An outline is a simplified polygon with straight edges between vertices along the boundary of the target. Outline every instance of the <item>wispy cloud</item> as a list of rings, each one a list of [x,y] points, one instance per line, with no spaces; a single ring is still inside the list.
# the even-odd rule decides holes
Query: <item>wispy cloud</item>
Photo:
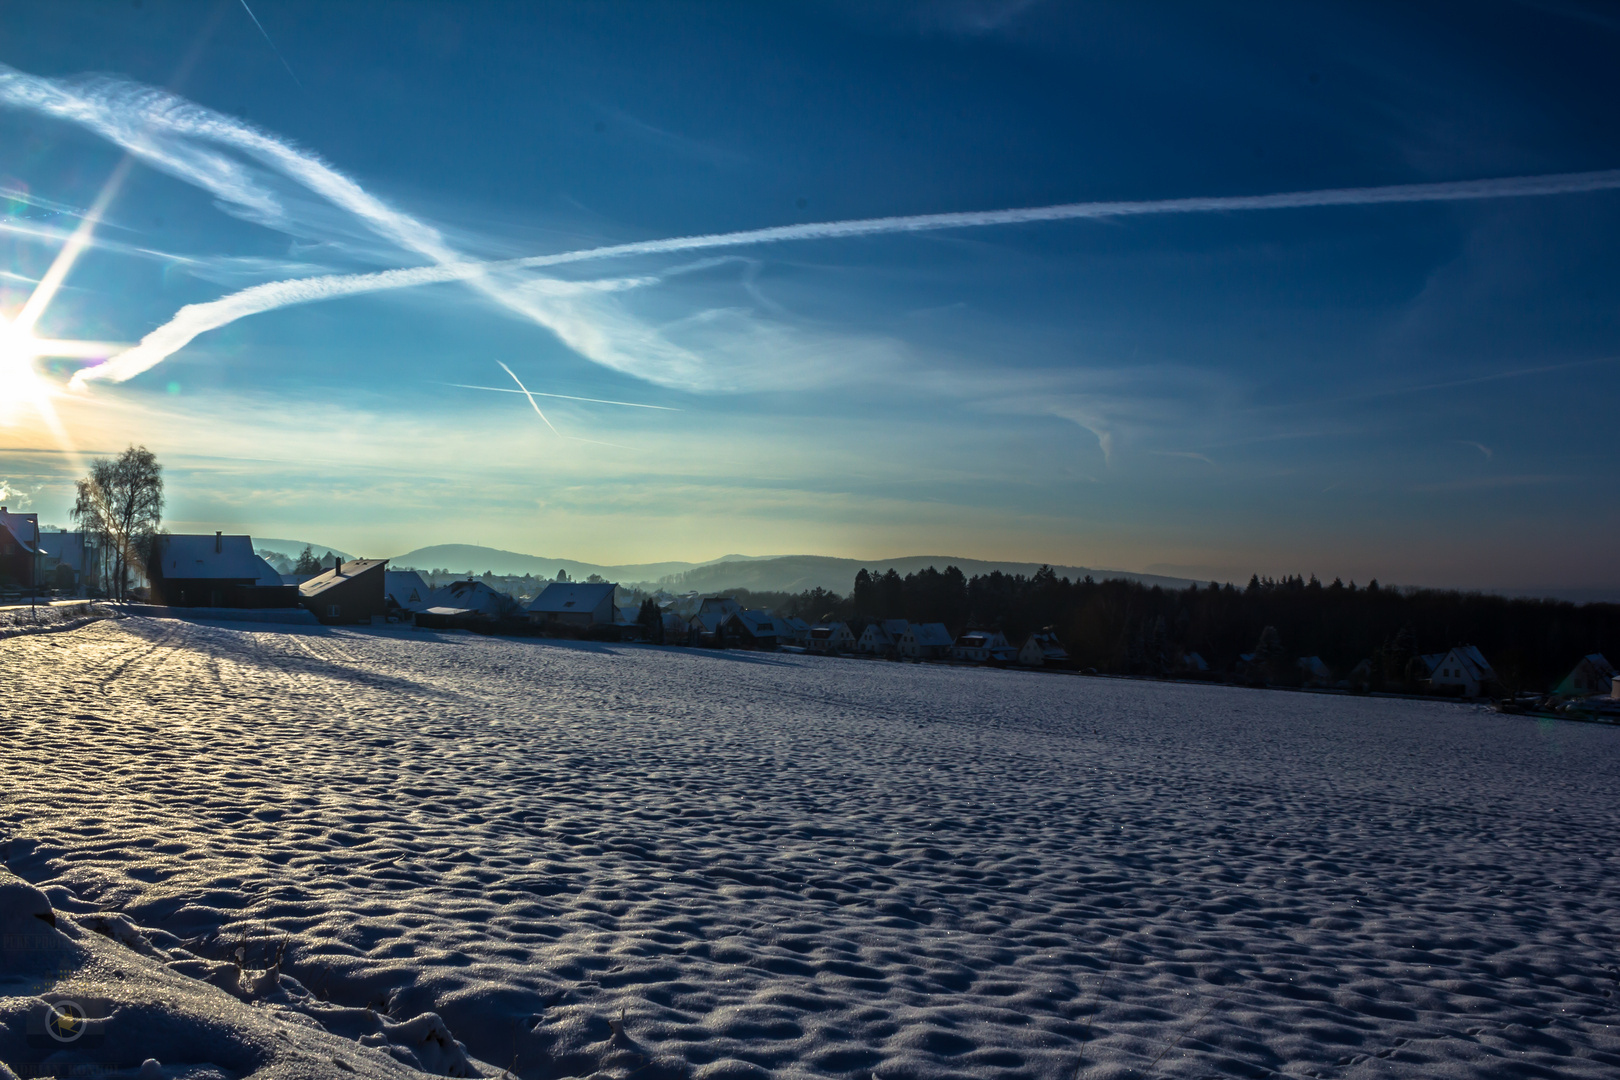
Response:
[[[145,162],[206,190],[237,215],[296,236],[318,235],[321,222],[278,184],[287,181],[353,220],[385,243],[431,264],[363,273],[326,273],[260,283],[211,301],[187,305],[130,349],[72,377],[77,389],[97,380],[121,382],[153,367],[203,334],[248,316],[296,304],[438,283],[461,282],[519,316],[546,328],[581,356],[608,368],[660,385],[701,392],[792,388],[909,367],[898,344],[871,337],[849,340],[797,325],[784,313],[709,304],[680,319],[656,325],[630,309],[619,294],[666,282],[669,272],[588,282],[554,277],[558,268],[608,260],[783,243],[1149,215],[1200,214],[1546,196],[1620,188],[1620,170],[1434,183],[1160,200],[1088,202],[984,211],[868,218],[639,241],[502,260],[480,259],[453,244],[439,227],[387,204],[315,155],[249,125],[158,90],[110,78],[52,81],[0,66],[0,102],[84,126]],[[1112,455],[1120,418],[1100,412],[1092,394],[1047,399],[1041,410],[1092,430],[1105,455]]]
[[[1134,202],[1114,201],[992,211],[904,216],[817,223],[626,243],[494,262],[476,262],[447,251],[427,226],[403,228],[392,211],[375,216],[379,228],[393,229],[402,242],[423,254],[431,253],[439,265],[362,274],[339,275],[267,284],[208,303],[188,306],[128,354],[74,376],[78,385],[93,379],[123,381],[155,365],[200,334],[246,316],[293,304],[452,281],[472,281],[515,309],[558,332],[572,347],[583,335],[551,304],[530,299],[525,302],[489,284],[499,272],[541,269],[601,260],[787,242],[1158,214],[1210,213],[1558,195],[1620,188],[1620,169],[1602,172],[1352,189],[1334,189],[1253,196],[1208,197]],[[688,359],[672,353],[653,365],[653,381],[677,380]],[[614,356],[612,351],[583,352],[591,359]]]
[[[1494,459],[1494,452],[1487,446],[1477,441],[1465,440],[1456,440],[1459,445],[1473,448],[1480,452],[1487,461]]]

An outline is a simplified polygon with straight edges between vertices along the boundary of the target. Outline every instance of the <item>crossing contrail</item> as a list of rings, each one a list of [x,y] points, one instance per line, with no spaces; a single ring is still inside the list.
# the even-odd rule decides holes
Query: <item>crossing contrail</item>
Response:
[[[300,90],[304,90],[301,82],[296,75],[269,35],[245,0],[241,0],[242,6],[262,35],[273,52],[283,65],[294,82],[299,86]]]
[[[80,389],[93,380],[122,382],[156,365],[202,334],[246,316],[286,306],[373,292],[475,278],[487,287],[490,272],[545,268],[598,260],[775,243],[1064,221],[1155,215],[1226,213],[1329,207],[1387,205],[1564,195],[1620,189],[1620,169],[1590,172],[1356,188],[1340,188],[1241,196],[1209,196],[1159,200],[1085,202],[1026,208],[886,217],[794,225],[607,245],[559,253],[488,262],[451,257],[437,265],[358,274],[330,275],[260,284],[216,300],[185,306],[167,323],[145,336],[137,345],[99,365],[78,370],[70,384]]]

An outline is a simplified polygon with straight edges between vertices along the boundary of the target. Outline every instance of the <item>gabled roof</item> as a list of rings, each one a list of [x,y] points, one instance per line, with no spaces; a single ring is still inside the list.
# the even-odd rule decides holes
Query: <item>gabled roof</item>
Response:
[[[779,635],[782,629],[778,624],[773,615],[766,611],[758,610],[741,610],[732,616],[742,622],[752,636],[758,637]]]
[[[472,611],[491,617],[498,617],[517,606],[511,597],[492,588],[484,582],[477,580],[454,581],[432,593],[424,600],[433,608],[449,608]]]
[[[893,637],[881,623],[875,622],[867,625],[861,636],[863,640],[869,637],[876,641],[892,641]]]
[[[1465,645],[1454,648],[1451,652],[1475,669],[1476,677],[1489,677],[1494,675],[1493,669],[1476,647],[1471,645]]]
[[[948,647],[954,642],[944,624],[938,623],[917,623],[911,624],[906,632],[917,646],[930,647]]]
[[[225,581],[246,581],[261,585],[281,586],[280,574],[266,561],[254,552],[250,536],[217,534],[169,534],[161,538],[158,577],[169,580],[199,579]]]
[[[385,573],[386,559],[371,559],[369,560],[356,560],[340,564],[331,569],[304,582],[298,586],[302,597],[315,597],[328,590],[368,573]]]
[[[897,638],[904,634],[909,625],[908,621],[903,619],[889,619],[887,620],[881,620],[882,629],[893,638]]]
[[[708,597],[701,600],[700,612],[706,613],[714,611],[718,611],[728,614],[734,614],[742,610],[738,601],[730,597]]]
[[[387,570],[385,574],[385,594],[403,609],[414,610],[425,608],[431,591],[418,572],[411,570]]]
[[[611,600],[617,583],[596,583],[556,582],[547,586],[528,606],[527,611],[545,614],[590,614],[606,599]]]
[[[810,624],[801,618],[794,616],[777,616],[777,621],[786,628],[798,634],[803,634],[809,630]]]
[[[17,541],[28,551],[38,551],[37,515],[28,515],[13,513],[0,508],[0,526],[8,530]]]
[[[95,544],[82,532],[46,532],[41,535],[40,548],[48,555],[78,570],[83,570],[87,548],[93,552]]]

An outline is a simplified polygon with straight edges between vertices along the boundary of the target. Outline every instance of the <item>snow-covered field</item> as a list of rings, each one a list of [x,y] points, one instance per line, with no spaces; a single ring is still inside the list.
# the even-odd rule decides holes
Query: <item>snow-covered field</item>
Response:
[[[29,886],[0,875],[0,1057],[20,1074],[90,1061],[168,1077],[411,1075],[408,1066],[522,1076],[1197,1077],[1611,1077],[1619,1075],[1620,729],[1501,718],[1473,707],[729,652],[130,619],[0,642],[0,856],[56,907],[54,930]],[[69,996],[104,1019],[74,1043],[53,1042],[44,1003]]]

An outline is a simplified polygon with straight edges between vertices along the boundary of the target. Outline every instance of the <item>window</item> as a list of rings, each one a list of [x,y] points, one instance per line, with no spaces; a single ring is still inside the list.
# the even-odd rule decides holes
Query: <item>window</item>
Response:
[[[328,617],[339,617],[341,613],[341,609],[339,605],[328,605]]]

